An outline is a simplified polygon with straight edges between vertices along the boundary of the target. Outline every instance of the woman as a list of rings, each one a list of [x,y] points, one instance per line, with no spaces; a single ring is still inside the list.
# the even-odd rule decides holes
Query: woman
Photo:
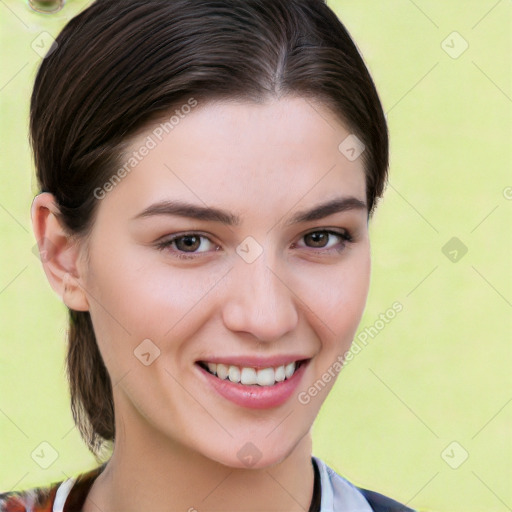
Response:
[[[68,366],[72,413],[83,438],[100,463],[111,449],[113,455],[94,470],[44,488],[0,495],[0,510],[95,511],[183,510],[188,511],[404,511],[411,510],[380,494],[357,488],[312,455],[311,426],[339,373],[364,310],[371,275],[368,221],[383,190],[388,166],[388,139],[385,118],[373,82],[351,38],[333,12],[321,0],[172,0],[98,0],[67,24],[37,74],[31,102],[31,136],[40,190],[32,205],[32,222],[48,280],[70,311]]]

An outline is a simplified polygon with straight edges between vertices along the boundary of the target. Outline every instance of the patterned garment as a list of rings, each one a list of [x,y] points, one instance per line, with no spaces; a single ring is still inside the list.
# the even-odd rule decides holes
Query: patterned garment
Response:
[[[389,498],[377,493],[356,487],[339,475],[319,458],[313,456],[312,460],[315,476],[313,498],[308,512],[415,512],[415,511]],[[22,491],[14,491],[0,494],[0,512],[81,512],[83,505],[95,479],[105,469],[107,462],[89,471],[67,480],[53,483],[48,486],[35,488]]]
[[[82,507],[86,497],[95,479],[103,470],[106,466],[106,462],[100,466],[89,471],[81,474],[77,477],[70,493],[65,498],[65,510],[61,505],[57,492],[60,489],[66,490],[62,485],[64,481],[54,482],[48,486],[35,488],[22,491],[16,491],[0,494],[0,512],[81,512]]]

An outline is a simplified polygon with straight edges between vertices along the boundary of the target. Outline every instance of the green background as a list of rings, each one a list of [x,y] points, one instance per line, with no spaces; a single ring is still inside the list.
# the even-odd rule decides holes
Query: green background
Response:
[[[391,138],[390,184],[371,223],[373,264],[372,285],[360,332],[371,327],[398,300],[404,309],[384,327],[373,331],[367,344],[343,370],[313,428],[314,454],[354,483],[387,494],[415,508],[428,511],[495,512],[512,511],[512,348],[512,282],[511,63],[512,4],[510,0],[437,1],[433,0],[328,1],[353,36],[372,73],[387,114]],[[63,25],[89,2],[70,0],[58,15],[34,14],[22,0],[0,0],[2,63],[0,74],[0,235],[0,492],[58,481],[97,465],[72,424],[65,371],[66,309],[48,283],[34,249],[35,241],[30,220],[30,207],[36,188],[28,137],[28,102],[35,73],[41,58],[36,51],[43,31],[56,36]],[[55,462],[44,470],[31,457],[45,441],[59,454]]]

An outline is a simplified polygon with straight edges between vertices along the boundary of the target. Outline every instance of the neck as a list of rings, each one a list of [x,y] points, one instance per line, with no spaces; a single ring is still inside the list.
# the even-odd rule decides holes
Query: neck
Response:
[[[270,511],[308,512],[313,495],[314,473],[311,461],[312,444],[310,431],[305,435],[282,461],[271,466],[256,469],[228,467],[158,433],[137,430],[132,422],[126,422],[117,432],[113,454],[105,469],[94,482],[83,507],[83,512],[137,512],[141,510],[197,512],[253,512]]]

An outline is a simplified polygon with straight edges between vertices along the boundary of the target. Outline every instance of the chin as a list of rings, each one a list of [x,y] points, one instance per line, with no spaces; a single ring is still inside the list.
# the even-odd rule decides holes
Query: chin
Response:
[[[223,457],[219,462],[228,467],[236,469],[265,469],[276,465],[284,461],[290,453],[269,453],[265,455],[264,453],[254,448],[252,450],[248,450],[243,456],[236,454],[230,457]]]
[[[297,446],[302,436],[297,438],[295,442],[291,442],[293,438],[289,437],[285,440],[277,438],[273,442],[269,442],[268,435],[267,431],[259,437],[253,436],[254,441],[240,441],[234,440],[223,450],[217,451],[206,456],[225,466],[240,469],[263,469],[271,467],[281,463],[289,457]]]

